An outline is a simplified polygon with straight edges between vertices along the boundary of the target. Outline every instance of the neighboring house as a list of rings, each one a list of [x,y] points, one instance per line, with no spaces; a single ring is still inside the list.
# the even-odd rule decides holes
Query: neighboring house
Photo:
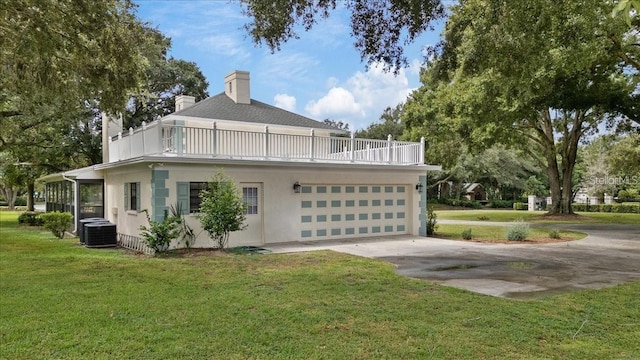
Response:
[[[487,200],[487,196],[484,187],[479,183],[464,183],[463,187],[466,199],[474,201],[483,201]]]
[[[200,201],[199,193],[218,169],[235,180],[247,205],[247,230],[232,233],[229,245],[257,245],[284,242],[404,234],[425,235],[426,193],[420,190],[426,186],[426,171],[440,169],[435,166],[424,165],[424,140],[419,143],[348,138],[343,131],[314,120],[250,99],[249,72],[235,71],[225,77],[225,91],[198,103],[191,96],[177,96],[176,112],[137,129],[121,133],[121,121],[103,118],[103,164],[47,176],[40,180],[47,182],[47,210],[61,209],[73,212],[76,220],[92,216],[104,217],[116,224],[119,235],[139,236],[140,225],[148,225],[142,210],[147,209],[154,219],[160,220],[171,205],[180,204],[185,211],[188,224],[199,234],[195,247],[210,247],[214,244],[202,230],[197,215]]]
[[[457,189],[460,189],[460,194],[462,199],[470,200],[483,201],[487,201],[487,195],[485,190],[483,186],[479,183],[459,183],[455,184],[451,181],[447,181],[442,183],[438,185],[438,198],[455,197]]]

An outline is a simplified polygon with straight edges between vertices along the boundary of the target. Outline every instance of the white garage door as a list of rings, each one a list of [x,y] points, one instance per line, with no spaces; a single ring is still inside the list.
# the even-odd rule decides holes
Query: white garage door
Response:
[[[304,185],[301,189],[301,240],[319,240],[324,239],[407,234],[409,230],[410,207],[408,185]]]

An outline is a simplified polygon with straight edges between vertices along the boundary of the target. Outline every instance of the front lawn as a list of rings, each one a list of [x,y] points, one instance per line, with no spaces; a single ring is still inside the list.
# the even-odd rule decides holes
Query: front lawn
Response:
[[[550,219],[545,217],[546,212],[542,211],[526,211],[504,210],[441,210],[436,212],[438,219],[462,220],[476,221],[480,220],[502,222],[511,222],[520,219],[529,222],[552,223],[582,223],[623,224],[640,224],[640,214],[604,213],[582,212],[577,213],[579,217],[572,217],[566,220]]]
[[[525,302],[485,296],[397,275],[392,264],[328,251],[294,254],[195,256],[154,258],[127,253],[121,250],[89,249],[78,246],[76,239],[56,240],[49,232],[16,226],[17,213],[0,212],[0,358],[14,359],[343,359],[420,358],[457,359],[499,358],[520,359],[633,359],[640,358],[640,282],[599,290],[590,290]]]

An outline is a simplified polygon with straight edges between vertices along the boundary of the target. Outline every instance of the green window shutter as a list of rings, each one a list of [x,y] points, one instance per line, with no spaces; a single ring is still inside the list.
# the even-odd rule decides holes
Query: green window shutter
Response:
[[[190,182],[177,182],[177,202],[178,206],[181,211],[181,214],[186,214],[190,213]]]
[[[139,212],[141,211],[141,194],[142,190],[139,182],[137,182],[136,185],[137,192],[136,203],[136,211]]]
[[[129,210],[129,201],[130,203],[129,194],[129,183],[125,183],[124,186],[124,207],[125,211]]]

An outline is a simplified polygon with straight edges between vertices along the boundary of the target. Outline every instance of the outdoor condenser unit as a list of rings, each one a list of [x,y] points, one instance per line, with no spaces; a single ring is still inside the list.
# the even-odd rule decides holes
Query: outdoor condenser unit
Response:
[[[117,246],[117,239],[116,224],[111,223],[96,222],[98,223],[88,223],[84,225],[84,239],[86,247],[113,247]]]

